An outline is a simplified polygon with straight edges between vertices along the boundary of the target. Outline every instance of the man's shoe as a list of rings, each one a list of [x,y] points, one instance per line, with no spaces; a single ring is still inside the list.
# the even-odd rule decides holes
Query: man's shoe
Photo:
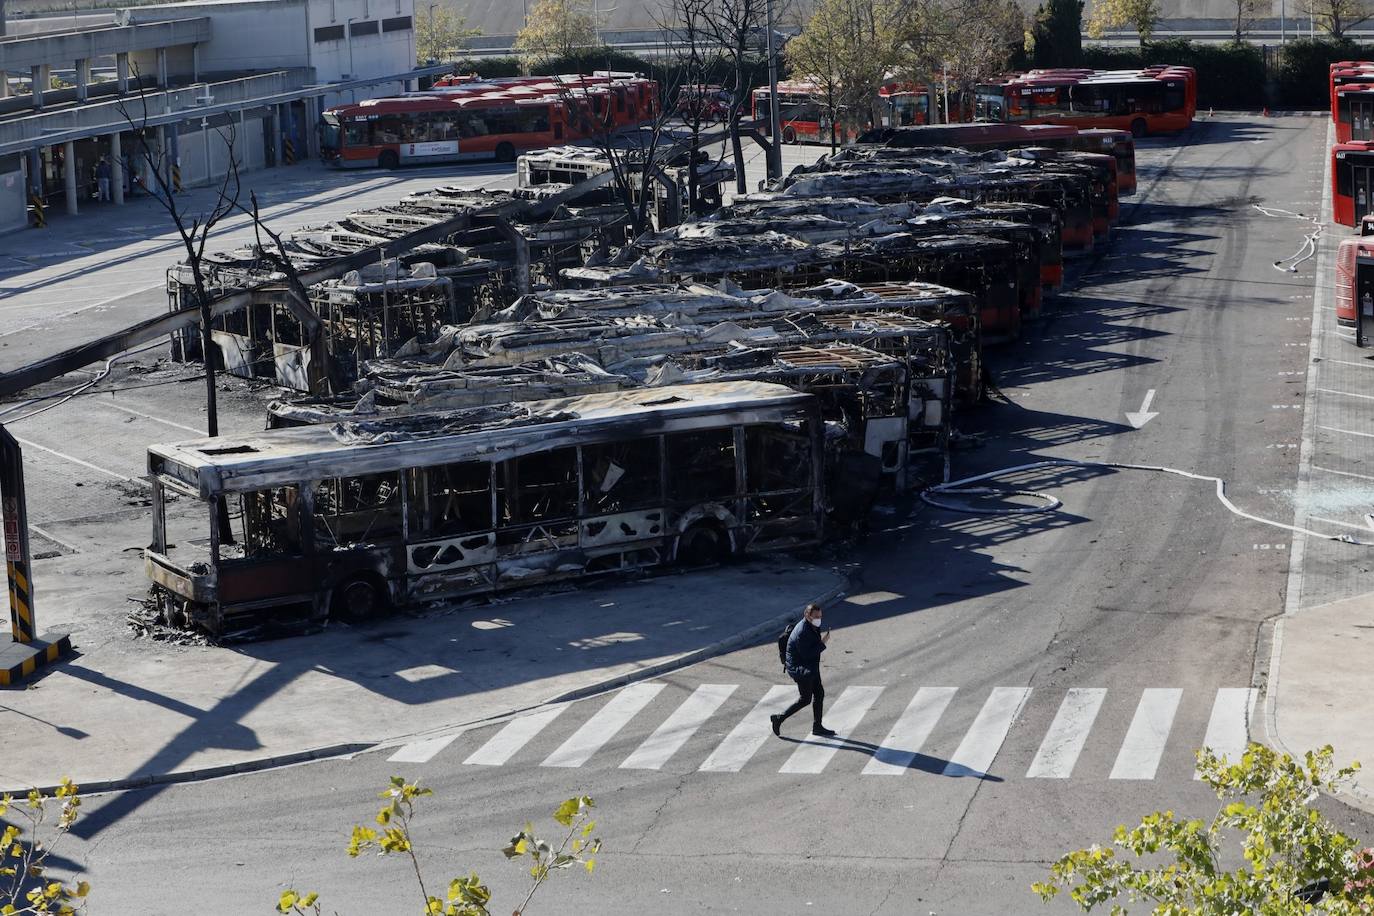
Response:
[[[771,722],[772,730],[775,735],[780,737],[780,727],[783,721],[782,715],[774,714],[769,717]]]
[[[811,733],[813,736],[824,737],[832,737],[836,736],[836,732],[821,725],[814,725]]]

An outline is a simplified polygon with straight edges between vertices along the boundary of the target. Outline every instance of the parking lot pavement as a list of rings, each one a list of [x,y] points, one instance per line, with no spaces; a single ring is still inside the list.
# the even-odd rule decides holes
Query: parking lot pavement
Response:
[[[1290,550],[1285,613],[1276,623],[1267,675],[1266,714],[1270,741],[1294,753],[1331,743],[1341,763],[1357,760],[1374,764],[1374,734],[1368,729],[1367,702],[1374,689],[1374,586],[1372,578],[1374,533],[1364,515],[1374,509],[1374,464],[1369,457],[1374,435],[1374,356],[1354,346],[1352,330],[1337,324],[1334,304],[1335,251],[1351,230],[1330,222],[1330,177],[1322,162],[1312,161],[1305,170],[1311,177],[1311,202],[1321,200],[1319,217],[1324,227],[1315,258],[1315,286],[1311,297],[1311,331],[1306,370],[1292,374],[1290,395],[1272,409],[1304,409],[1302,440],[1278,445],[1300,451],[1299,478],[1291,495],[1294,527],[1328,535],[1341,535],[1363,544],[1346,543],[1300,533],[1275,548]],[[1374,765],[1356,776],[1353,795],[1358,804],[1374,811]]]
[[[138,197],[123,206],[91,204],[75,217],[55,213],[46,227],[7,234],[0,260],[0,372],[8,371],[81,342],[128,326],[166,309],[165,276],[167,269],[184,256],[184,250],[167,211],[151,197]],[[333,220],[359,209],[393,203],[404,195],[444,185],[497,189],[514,187],[513,166],[489,164],[386,170],[334,171],[317,162],[244,174],[240,201],[247,206],[250,191],[257,193],[264,222],[279,232]],[[236,213],[214,229],[207,250],[228,249],[255,241],[250,218]],[[189,217],[204,213],[217,201],[216,189],[196,188],[177,196],[178,208]]]
[[[220,775],[323,755],[358,751],[382,742],[430,737],[539,705],[605,689],[755,640],[766,640],[809,600],[828,600],[840,594],[842,577],[825,569],[780,557],[685,574],[665,574],[630,583],[609,580],[576,589],[446,610],[416,617],[393,617],[359,628],[336,626],[314,635],[221,647],[169,645],[122,637],[78,642],[79,656],[51,669],[27,689],[0,691],[0,717],[6,736],[0,767],[0,791],[51,785],[68,775],[90,792],[123,785]]]

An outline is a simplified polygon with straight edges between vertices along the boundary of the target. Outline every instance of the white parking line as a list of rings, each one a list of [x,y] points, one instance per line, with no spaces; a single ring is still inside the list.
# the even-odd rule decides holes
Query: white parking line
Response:
[[[1360,525],[1333,519],[1310,515],[1309,519],[1313,521],[1349,528],[1366,532],[1370,532],[1371,528],[1367,525]]]
[[[44,446],[38,444],[28,440],[15,437],[16,441],[25,446],[37,449],[78,465],[119,480],[138,484],[147,487],[147,482],[139,478],[129,477]]]
[[[1321,430],[1347,435],[1362,437],[1374,438],[1374,433],[1369,433],[1349,430],[1319,425],[1317,428]]]
[[[1360,479],[1374,481],[1374,476],[1352,472],[1338,470],[1322,467],[1314,464],[1310,466],[1312,470],[1341,476],[1345,476]]]
[[[1370,395],[1325,388],[1318,388],[1318,392],[1367,400],[1374,400],[1374,395]]]
[[[1365,368],[1374,368],[1374,362],[1362,362],[1343,360],[1328,358],[1323,358],[1320,364],[1325,364],[1329,363],[1353,366]]]
[[[114,403],[104,402],[102,406],[106,406],[146,419],[203,436],[205,435],[205,430],[192,427],[139,411]]]

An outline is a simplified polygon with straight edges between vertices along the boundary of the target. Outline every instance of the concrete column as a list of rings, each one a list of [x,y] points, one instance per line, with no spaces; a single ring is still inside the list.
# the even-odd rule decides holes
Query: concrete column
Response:
[[[76,165],[75,146],[73,141],[67,141],[64,145],[64,161],[63,165],[66,203],[66,210],[69,215],[78,215],[78,195]]]
[[[78,59],[75,63],[75,76],[78,101],[84,102],[88,101],[88,87],[91,80],[91,68],[89,59]]]
[[[42,109],[44,92],[48,89],[50,78],[50,66],[45,64],[31,66],[32,104],[33,109]]]
[[[116,53],[117,86],[118,92],[122,95],[128,91],[129,66],[129,58],[127,52]]]
[[[306,133],[306,142],[309,158],[318,159],[321,154],[319,142],[319,137],[316,127],[324,110],[323,97],[313,97],[306,100],[306,108],[309,121]]]
[[[156,51],[156,63],[157,83],[158,87],[163,89],[167,88],[168,82],[167,54],[165,48],[158,48]]]
[[[191,47],[192,61],[192,82],[199,82],[200,77],[199,70],[199,42],[194,42]]]
[[[6,99],[10,97],[8,74],[5,70],[0,70],[0,99]]]
[[[172,167],[176,153],[175,133],[176,129],[175,125],[163,125],[158,128],[159,132],[159,142],[161,153],[160,162],[162,177],[168,188],[174,189]]]
[[[124,192],[124,168],[121,139],[120,133],[116,132],[110,135],[111,183],[112,202],[117,205],[123,205],[125,201]]]
[[[29,150],[27,155],[28,163],[29,190],[31,194],[35,194],[41,197],[44,192],[43,164],[41,148],[34,148]]]
[[[266,148],[271,151],[272,160],[268,165],[273,167],[282,165],[284,161],[283,138],[281,129],[282,119],[281,110],[282,106],[279,104],[270,106],[266,127],[268,131],[269,142]]]

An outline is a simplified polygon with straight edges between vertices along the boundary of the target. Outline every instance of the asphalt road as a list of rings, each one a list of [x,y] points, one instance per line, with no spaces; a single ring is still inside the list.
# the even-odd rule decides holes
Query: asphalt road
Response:
[[[760,717],[785,691],[772,645],[745,649],[653,682],[550,711],[542,723],[482,728],[421,752],[384,751],[257,775],[88,800],[82,836],[62,853],[87,868],[103,912],[267,912],[284,886],[322,889],[328,913],[417,913],[420,902],[405,864],[344,855],[351,824],[369,822],[386,777],[398,773],[434,788],[416,832],[432,887],[475,868],[498,893],[494,913],[514,908],[525,879],[498,851],[526,819],[551,829],[547,814],[567,795],[594,796],[606,845],[597,874],[559,873],[530,912],[623,913],[1025,913],[1042,909],[1028,888],[1064,850],[1109,839],[1112,827],[1159,808],[1209,818],[1216,802],[1192,777],[1193,751],[1204,742],[1238,747],[1258,719],[1247,716],[1268,661],[1268,620],[1282,612],[1288,541],[1284,532],[1230,515],[1206,483],[1153,472],[1061,467],[1008,477],[1020,488],[1054,493],[1065,505],[1049,516],[963,515],[913,504],[887,516],[860,549],[853,596],[825,614],[834,634],[825,658],[829,724],[849,740],[827,747],[804,742],[805,712],[774,739]],[[970,474],[1053,457],[1157,465],[1226,478],[1229,495],[1250,513],[1290,521],[1313,290],[1312,263],[1286,274],[1272,264],[1297,250],[1306,224],[1261,213],[1253,204],[1312,212],[1320,198],[1326,124],[1321,118],[1221,119],[1199,123],[1186,141],[1148,141],[1141,159],[1154,162],[1109,251],[1088,264],[1040,325],[991,360],[1001,397],[959,422],[977,445],[957,455],[956,472]],[[1372,819],[1325,802],[1347,828],[1374,837]],[[1152,390],[1154,418],[1137,431],[1127,420]]]

